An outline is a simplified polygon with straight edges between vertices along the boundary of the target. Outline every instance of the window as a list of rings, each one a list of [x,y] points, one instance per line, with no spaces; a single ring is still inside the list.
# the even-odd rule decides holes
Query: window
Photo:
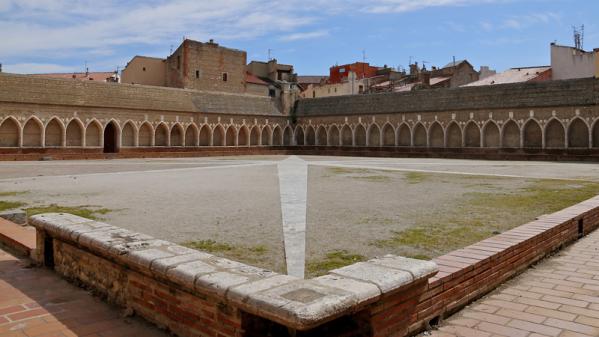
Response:
[[[146,71],[146,67],[144,67],[141,69],[145,72]]]
[[[360,94],[364,92],[364,88],[363,85],[359,85],[359,92]]]
[[[339,73],[345,73],[346,69],[345,68],[341,68],[340,70],[339,68]]]
[[[198,70],[196,70],[195,74],[197,80],[200,76],[200,71]]]
[[[316,93],[314,90],[313,92],[312,95],[313,93],[313,98],[316,98]]]
[[[337,93],[337,88],[334,88],[334,92]]]
[[[222,76],[222,78],[223,82],[227,82],[228,80],[228,75],[227,73],[223,73]]]
[[[180,70],[181,66],[181,60],[180,55],[177,55],[177,70]]]
[[[276,90],[274,89],[269,89],[269,96],[271,97],[275,97],[276,95]]]

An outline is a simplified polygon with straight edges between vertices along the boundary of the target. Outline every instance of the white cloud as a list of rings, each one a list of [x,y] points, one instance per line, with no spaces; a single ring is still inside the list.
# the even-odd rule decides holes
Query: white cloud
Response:
[[[66,73],[78,71],[82,70],[77,70],[73,67],[54,64],[32,63],[19,63],[17,64],[9,64],[3,65],[3,72],[12,73],[31,73],[29,74],[38,73]]]
[[[280,38],[281,41],[285,41],[287,42],[301,40],[313,39],[323,37],[329,36],[329,31],[325,30],[316,30],[318,31],[305,32],[295,33],[284,36]]]
[[[420,10],[432,7],[464,6],[471,5],[476,5],[500,2],[504,2],[508,0],[377,0],[371,1],[371,5],[367,6],[365,10],[372,13],[400,13]]]

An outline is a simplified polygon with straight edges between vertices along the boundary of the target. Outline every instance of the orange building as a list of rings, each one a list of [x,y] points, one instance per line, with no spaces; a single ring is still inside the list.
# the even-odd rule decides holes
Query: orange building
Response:
[[[378,67],[371,66],[369,63],[357,62],[356,63],[343,65],[339,66],[335,66],[330,68],[330,75],[328,83],[332,84],[341,83],[347,80],[349,72],[354,72],[358,79],[368,78],[376,76],[377,74]]]

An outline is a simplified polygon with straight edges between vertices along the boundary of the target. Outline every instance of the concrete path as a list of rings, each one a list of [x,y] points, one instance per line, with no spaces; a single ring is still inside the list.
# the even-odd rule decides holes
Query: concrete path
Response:
[[[289,158],[278,163],[278,171],[282,214],[285,254],[287,270],[288,275],[304,278],[305,272],[306,230],[307,179],[308,167],[307,162],[296,156],[290,156]]]
[[[540,337],[547,336],[570,337],[599,337],[599,231],[595,231],[572,246],[527,271],[513,280],[505,284],[490,295],[472,304],[444,322],[438,331],[431,333],[436,337],[465,337],[469,336],[486,337],[496,336],[519,337]]]
[[[39,268],[28,268],[26,260],[21,260],[0,249],[0,337],[31,337],[112,336],[167,337],[167,334],[151,326],[146,322],[136,318],[123,318],[119,309],[111,306],[94,297],[87,292],[68,283],[50,270]]]

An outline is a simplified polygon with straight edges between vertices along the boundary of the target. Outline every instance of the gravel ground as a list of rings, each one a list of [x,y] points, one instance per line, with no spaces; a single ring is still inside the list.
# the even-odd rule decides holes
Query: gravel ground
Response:
[[[234,250],[214,253],[284,272],[284,256],[281,213],[276,162],[286,156],[245,156],[240,157],[111,160],[97,161],[0,162],[0,192],[28,192],[20,195],[0,197],[4,200],[25,202],[30,206],[57,204],[67,206],[91,205],[114,210],[102,217],[109,223],[179,243],[190,241],[210,240],[230,245]],[[529,177],[578,179],[599,181],[599,165],[580,163],[522,162],[462,160],[329,157],[301,156],[310,163],[308,176],[307,260],[320,259],[329,251],[344,250],[370,257],[388,253],[372,243],[389,237],[391,233],[408,228],[424,215],[451,210],[465,194],[472,192],[516,191],[530,181]],[[511,175],[524,177],[501,178],[493,176],[481,176],[442,174],[441,178],[420,180],[407,171],[420,171],[465,173],[487,175]],[[342,165],[354,168],[331,168],[322,165]]]

